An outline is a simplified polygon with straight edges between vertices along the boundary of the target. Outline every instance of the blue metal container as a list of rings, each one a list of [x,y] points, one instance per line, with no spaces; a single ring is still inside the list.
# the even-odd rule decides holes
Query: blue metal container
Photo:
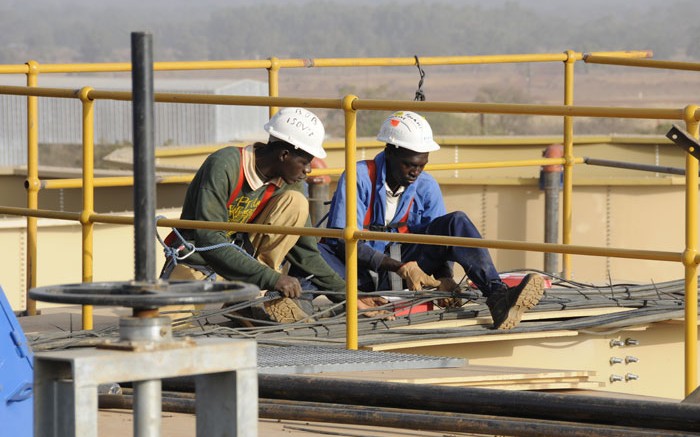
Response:
[[[33,372],[33,355],[27,344],[26,338],[14,314],[2,288],[0,287],[0,349],[0,423],[2,427],[0,434],[9,436],[28,437],[33,436],[33,398],[32,394]]]

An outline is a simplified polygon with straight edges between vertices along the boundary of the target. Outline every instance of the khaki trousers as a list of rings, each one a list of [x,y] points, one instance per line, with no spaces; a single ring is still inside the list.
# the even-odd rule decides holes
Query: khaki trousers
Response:
[[[308,199],[300,192],[290,190],[272,198],[258,216],[253,223],[288,227],[303,227],[308,219],[309,211]],[[299,235],[263,233],[248,234],[254,253],[251,255],[264,265],[282,273],[282,264],[288,252],[298,241]],[[205,280],[205,274],[184,264],[177,264],[167,280]],[[202,305],[178,305],[164,307],[161,311],[167,311],[169,316],[173,319],[188,317],[197,311],[201,311]],[[223,280],[219,274],[216,280]]]

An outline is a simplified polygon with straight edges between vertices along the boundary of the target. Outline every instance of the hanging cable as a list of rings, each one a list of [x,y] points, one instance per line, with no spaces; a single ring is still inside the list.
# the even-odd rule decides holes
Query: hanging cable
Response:
[[[424,81],[425,73],[420,64],[418,56],[414,54],[415,62],[416,60],[416,65],[419,71],[420,78],[414,100],[417,101],[426,101],[425,95],[422,89],[422,86]]]

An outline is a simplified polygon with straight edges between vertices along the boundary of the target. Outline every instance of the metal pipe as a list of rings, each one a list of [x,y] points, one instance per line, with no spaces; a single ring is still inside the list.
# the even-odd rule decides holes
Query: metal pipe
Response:
[[[277,97],[279,94],[279,72],[280,68],[279,59],[275,57],[270,57],[270,66],[268,69],[268,93],[270,97]],[[278,111],[278,107],[274,106],[270,106],[268,111],[270,119]]]
[[[83,145],[82,168],[83,172],[82,179],[82,209],[80,221],[82,226],[82,282],[93,282],[93,261],[94,249],[93,244],[94,226],[89,217],[94,211],[94,101],[88,98],[90,87],[85,87],[80,90],[80,98],[82,105],[82,139]],[[82,305],[82,330],[93,330],[93,305]]]
[[[312,171],[308,176],[306,180],[308,185],[311,223],[315,226],[318,226],[319,222],[323,219],[328,211],[329,207],[326,203],[329,199],[330,193],[330,187],[331,177],[324,173],[320,175],[314,172],[314,170],[318,171],[319,169],[323,170],[327,169],[327,164],[323,159],[315,158],[311,162]]]
[[[154,117],[152,34],[134,31],[131,36],[132,70],[134,162],[134,224],[135,246],[135,282],[155,283],[155,245],[155,174]],[[134,437],[160,437],[161,427],[161,397],[162,383],[159,379],[134,382]],[[162,328],[169,327],[169,322],[157,317],[136,319],[135,322],[163,324]],[[128,339],[130,331],[120,326],[120,333],[123,339]],[[134,307],[134,314],[138,314],[139,309]]]
[[[685,278],[685,322],[684,326],[685,336],[684,354],[685,368],[685,397],[697,389],[698,374],[698,361],[697,350],[698,334],[697,330],[698,294],[698,280],[697,276],[698,266],[696,259],[698,252],[698,202],[699,164],[697,159],[689,153],[686,153],[686,180],[685,203],[686,208],[685,233],[685,249],[683,259]],[[687,132],[697,140],[700,136],[700,124],[695,115],[699,107],[695,105],[689,105],[684,112],[684,117]]]
[[[134,185],[134,178],[130,176],[115,176],[113,177],[102,177],[93,179],[93,183],[94,187],[121,187]],[[82,179],[52,179],[41,181],[41,189],[63,189],[78,188],[82,187]],[[156,182],[160,184],[189,184],[194,177],[194,173],[190,174],[167,176],[156,176]]]
[[[259,404],[259,417],[276,420],[295,420],[332,423],[433,431],[487,434],[527,436],[589,436],[593,435],[606,437],[653,436],[680,436],[686,433],[663,430],[577,423],[566,421],[549,421],[481,415],[394,409],[337,404],[329,404],[310,402],[292,402],[278,400],[264,399]],[[190,414],[195,414],[195,397],[187,397],[166,395],[163,400],[163,411]],[[133,398],[127,395],[99,395],[99,407],[105,409],[132,409]]]
[[[609,398],[476,388],[452,387],[371,381],[362,381],[282,375],[259,374],[259,397],[320,402],[339,402],[356,405],[463,413],[511,416],[525,418],[551,420],[560,420],[636,427],[641,423],[650,428],[700,432],[700,405],[665,402],[632,400]]]
[[[548,165],[542,167],[542,188],[545,193],[545,243],[558,243],[559,219],[559,193],[561,189],[561,184],[563,167],[560,165]],[[558,255],[550,252],[544,252],[544,270],[549,273],[555,274],[559,274],[558,259]],[[559,144],[551,144],[545,150],[543,156],[547,158],[559,158],[563,156],[563,146]]]
[[[27,192],[27,209],[38,209],[38,193],[39,189],[38,166],[38,97],[31,95],[27,95],[27,178],[25,185]],[[27,228],[26,281],[26,311],[29,316],[37,315],[36,302],[29,297],[29,290],[37,286],[37,221],[35,217],[27,216],[26,223]],[[27,64],[27,87],[36,87],[38,80],[38,63],[30,60]]]
[[[590,165],[610,167],[646,171],[660,173],[680,175],[685,175],[685,169],[671,167],[625,162],[591,158],[585,157],[583,161],[586,164]]]
[[[564,159],[531,159],[529,160],[497,161],[473,162],[442,164],[429,164],[424,168],[429,171],[496,168],[504,168],[564,164]],[[56,179],[42,180],[40,187],[48,190],[78,188],[82,186],[82,179],[72,178]],[[95,187],[105,187],[132,186],[134,182],[133,177],[127,176],[114,176],[110,177],[105,177],[95,178],[93,183]],[[190,174],[168,176],[156,176],[156,183],[160,184],[177,183],[190,183],[194,176],[194,172]],[[323,175],[341,175],[345,170],[345,168],[324,168],[322,169],[314,169],[309,173],[309,177],[317,177]],[[584,158],[574,158],[574,163],[579,164],[584,163]]]
[[[162,388],[162,384],[161,380],[148,380],[133,382],[134,390],[133,412],[134,424],[134,437],[157,437],[161,436],[161,416],[162,408],[161,404],[162,398],[161,394]]]
[[[328,212],[329,208],[326,203],[330,195],[330,189],[329,184],[325,183],[320,184],[309,184],[309,195],[310,213],[311,221],[314,226],[318,225],[321,220],[325,217]]]
[[[155,241],[155,206],[156,202],[155,183],[154,124],[153,66],[152,34],[141,32],[132,32],[131,37],[132,63],[133,121],[133,128],[134,150],[133,157],[135,182],[134,187],[135,271],[135,281],[140,282],[156,282],[155,271],[156,267],[154,247]]]
[[[543,243],[533,243],[520,241],[438,236],[417,234],[408,234],[362,231],[356,231],[354,235],[356,239],[389,241],[405,243],[445,245],[526,251],[564,253],[579,255],[597,256],[675,262],[682,262],[683,253],[679,252],[630,249],[620,249],[605,247]],[[222,230],[251,233],[260,232],[332,238],[343,238],[347,234],[342,230],[319,228],[290,228],[279,226],[217,222],[171,219],[158,219],[158,226]],[[48,210],[31,210],[26,208],[6,207],[0,206],[0,214],[41,217],[80,221],[80,213],[59,212]],[[127,216],[100,214],[92,214],[89,219],[95,223],[118,224],[128,225],[133,224],[134,218]],[[700,263],[700,253],[695,258]]]
[[[356,238],[421,244],[450,245],[466,247],[479,247],[510,250],[564,253],[583,255],[676,262],[681,262],[683,253],[679,252],[627,249],[620,249],[605,247],[524,242],[520,241],[480,239],[457,237],[450,237],[414,234],[407,234],[361,231],[355,232]],[[203,229],[225,230],[239,232],[261,232],[334,238],[342,238],[346,235],[343,230],[320,228],[291,228],[254,224],[245,224],[172,219],[158,219],[158,225],[165,227],[177,227]],[[80,213],[59,212],[48,210],[31,210],[26,208],[6,207],[0,206],[0,214],[40,217],[79,221]],[[118,224],[128,225],[133,224],[134,218],[127,216],[100,214],[92,214],[89,219],[95,223]],[[700,263],[700,253],[695,259]]]
[[[394,111],[403,109],[421,112],[445,112],[468,113],[506,114],[554,116],[651,119],[680,120],[683,116],[683,109],[584,106],[526,104],[451,102],[440,102],[362,99],[356,98],[353,104],[354,110],[377,110]],[[251,106],[301,106],[310,108],[341,109],[338,99],[247,96],[232,96],[199,94],[157,93],[154,97],[156,102],[199,104],[209,104]],[[70,97],[71,90],[62,89],[40,88],[29,90],[25,87],[0,86],[0,94],[19,95],[37,95],[47,97]],[[125,91],[108,91],[92,90],[89,98],[125,101],[132,100],[132,93]],[[699,109],[696,115],[700,115]]]
[[[357,249],[358,241],[355,235],[358,228],[357,216],[356,155],[357,113],[353,106],[358,96],[347,95],[342,99],[345,121],[345,140],[346,144],[345,153],[346,181],[346,226],[342,233],[345,243],[346,275],[346,348],[350,350],[358,350],[358,332],[357,283],[358,266],[357,261]]]
[[[280,67],[285,68],[338,67],[415,66],[415,59],[411,57],[403,58],[323,58],[285,59],[280,61]],[[565,60],[563,53],[554,53],[550,54],[509,54],[503,55],[431,57],[421,58],[421,64],[426,65],[464,65],[488,63],[556,62]],[[187,62],[175,61],[154,63],[154,71],[196,70],[247,69],[258,69],[269,68],[270,60],[228,60],[226,61],[203,61]],[[131,63],[77,63],[73,64],[46,64],[41,66],[41,73],[98,72],[123,72],[131,70]],[[617,59],[647,57],[653,56],[650,51],[613,51],[607,52],[576,53],[577,59],[587,59],[584,57],[601,57]],[[27,72],[26,64],[21,65],[0,65],[0,74],[23,74]]]
[[[615,56],[602,56],[598,54],[584,54],[583,59],[585,63],[590,63],[627,66],[653,68],[679,70],[696,71],[700,71],[700,63],[696,63],[672,61],[667,61],[647,59],[641,59],[623,58]]]
[[[573,140],[574,136],[573,127],[573,116],[565,115],[563,121],[563,136],[564,156],[565,160],[563,172],[562,207],[562,244],[567,245],[572,244],[573,210],[573,181],[574,161]],[[573,52],[569,50],[567,52],[567,58],[564,64],[565,71],[564,84],[564,105],[573,109],[574,99],[574,66],[576,59]],[[572,261],[571,254],[565,253],[562,256],[562,276],[566,279],[571,279]]]

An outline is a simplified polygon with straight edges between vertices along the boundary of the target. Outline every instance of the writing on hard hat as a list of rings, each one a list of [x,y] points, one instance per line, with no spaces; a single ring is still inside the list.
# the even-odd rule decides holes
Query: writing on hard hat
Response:
[[[380,129],[376,140],[421,153],[435,151],[441,147],[433,140],[432,130],[426,119],[422,116],[416,113],[408,111],[400,111],[394,113],[385,120]]]
[[[292,107],[279,110],[264,126],[264,130],[272,136],[288,143],[318,158],[325,158],[326,154],[323,145],[325,130],[321,120],[313,113],[303,108],[295,108]]]

